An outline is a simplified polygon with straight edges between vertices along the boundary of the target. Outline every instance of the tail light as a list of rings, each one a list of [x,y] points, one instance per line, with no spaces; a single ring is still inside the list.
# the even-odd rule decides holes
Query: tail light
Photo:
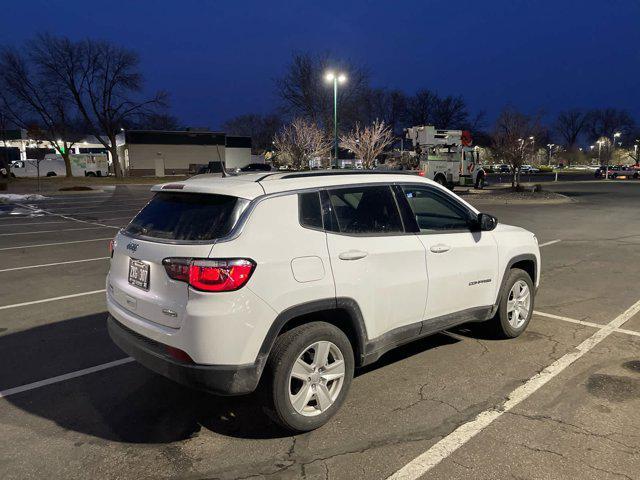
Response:
[[[422,170],[418,172],[418,175],[424,177],[425,175],[425,171]]]
[[[168,258],[163,260],[163,264],[169,277],[175,280],[186,282],[192,287],[198,290],[210,292],[224,292],[238,290],[246,284],[255,269],[255,262],[249,259],[200,259],[178,258]]]
[[[111,258],[113,258],[114,251],[116,243],[114,238],[109,241],[108,249],[110,257]]]

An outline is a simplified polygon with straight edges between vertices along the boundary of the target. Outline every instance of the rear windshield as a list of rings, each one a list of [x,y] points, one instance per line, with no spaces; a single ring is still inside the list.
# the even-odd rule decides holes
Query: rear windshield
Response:
[[[127,227],[125,232],[134,235],[171,240],[202,241],[211,240],[222,237],[229,233],[235,224],[240,214],[249,202],[244,199],[224,195],[193,193],[182,193],[160,192],[155,195],[149,203],[138,214]]]

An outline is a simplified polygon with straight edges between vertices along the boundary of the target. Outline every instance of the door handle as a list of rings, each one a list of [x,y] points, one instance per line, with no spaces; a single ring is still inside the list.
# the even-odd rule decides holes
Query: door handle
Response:
[[[452,248],[448,245],[442,244],[437,244],[430,247],[430,251],[434,253],[443,253],[448,251]]]
[[[368,253],[364,251],[356,250],[351,250],[340,253],[338,256],[340,260],[356,260],[364,258],[368,255]]]

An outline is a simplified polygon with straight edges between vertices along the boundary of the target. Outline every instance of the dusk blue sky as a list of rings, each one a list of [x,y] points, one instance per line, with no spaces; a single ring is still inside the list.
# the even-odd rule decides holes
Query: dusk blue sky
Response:
[[[486,110],[491,121],[506,103],[530,113],[544,110],[549,118],[562,109],[574,107],[612,107],[628,109],[640,123],[640,0],[602,0],[398,1],[257,1],[221,2],[200,0],[111,2],[34,0],[13,4],[17,12],[3,16],[0,43],[17,45],[39,32],[47,31],[75,38],[92,37],[108,39],[136,50],[140,54],[148,90],[163,89],[171,93],[172,111],[184,125],[218,127],[227,117],[250,112],[267,113],[277,105],[273,84],[291,58],[292,51],[329,52],[336,56],[367,66],[373,86],[398,88],[410,93],[425,87],[443,94],[463,95],[473,111]]]

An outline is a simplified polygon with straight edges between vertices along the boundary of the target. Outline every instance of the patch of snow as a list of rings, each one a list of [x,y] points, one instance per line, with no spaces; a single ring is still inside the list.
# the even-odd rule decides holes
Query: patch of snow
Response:
[[[45,200],[47,197],[37,194],[0,194],[0,203],[8,203],[19,202],[36,201]]]

